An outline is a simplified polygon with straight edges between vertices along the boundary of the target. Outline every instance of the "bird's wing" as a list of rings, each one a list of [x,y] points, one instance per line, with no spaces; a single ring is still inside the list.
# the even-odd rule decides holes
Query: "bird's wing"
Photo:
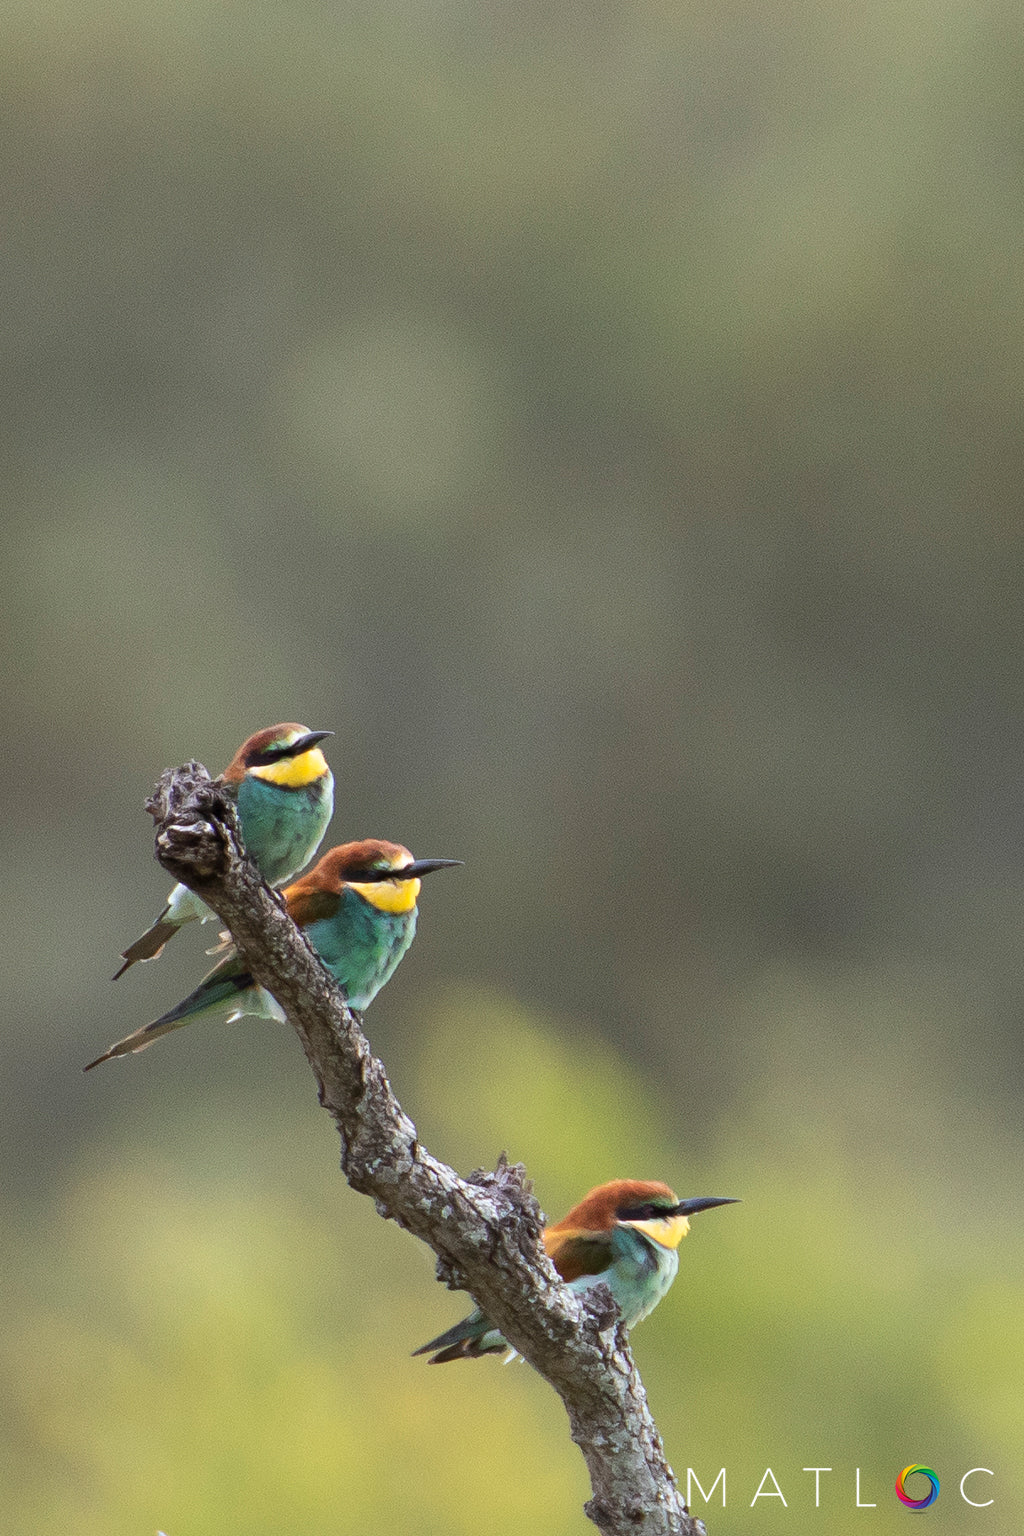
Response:
[[[299,881],[285,891],[286,903],[289,916],[303,930],[313,922],[332,917],[336,912],[341,898],[339,894],[314,887],[304,881]]]
[[[610,1233],[598,1233],[569,1229],[550,1228],[544,1232],[543,1239],[546,1250],[561,1278],[567,1283],[587,1275],[597,1275],[608,1269],[615,1257]]]

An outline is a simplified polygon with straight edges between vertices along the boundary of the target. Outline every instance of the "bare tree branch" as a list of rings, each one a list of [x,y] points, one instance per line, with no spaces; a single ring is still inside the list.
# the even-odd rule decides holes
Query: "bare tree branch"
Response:
[[[427,1152],[391,1090],[385,1071],[329,974],[240,849],[234,806],[202,766],[194,762],[164,774],[147,807],[157,823],[157,858],[170,875],[193,888],[226,923],[256,978],[279,1000],[300,1039],[319,1086],[319,1101],[335,1119],[342,1143],[341,1167],[353,1188],[374,1198],[377,1210],[428,1244],[437,1255],[439,1277],[467,1292],[560,1396],[568,1412],[572,1436],[586,1459],[593,1492],[585,1513],[608,1536],[705,1536],[703,1523],[689,1515],[668,1463],[611,1294],[601,1285],[582,1299],[561,1284],[540,1243],[541,1215],[522,1165],[510,1165],[503,1154],[494,1173],[476,1173],[465,1179]]]

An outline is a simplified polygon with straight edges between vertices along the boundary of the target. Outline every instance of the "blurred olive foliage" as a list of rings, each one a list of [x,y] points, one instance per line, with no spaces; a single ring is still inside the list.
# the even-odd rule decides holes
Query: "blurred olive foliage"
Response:
[[[368,1022],[428,1146],[466,1171],[506,1149],[526,1161],[551,1215],[604,1177],[663,1176],[683,1195],[738,1194],[744,1204],[697,1218],[675,1287],[636,1344],[672,1462],[708,1484],[727,1465],[728,1509],[709,1511],[712,1533],[902,1530],[893,1477],[915,1460],[940,1473],[934,1528],[1016,1536],[1024,1516],[1021,1163],[1021,635],[1024,150],[1019,13],[998,0],[911,0],[907,5],[558,3],[34,3],[12,0],[0,20],[3,597],[0,619],[11,810],[4,819],[2,1230],[5,1276],[0,1357],[4,1531],[236,1536],[584,1531],[585,1476],[556,1399],[525,1367],[430,1368],[407,1354],[466,1304],[434,1286],[429,1256],[347,1191],[297,1043],[268,1026],[188,1032],[83,1079],[80,1063],[184,994],[202,970],[205,929],[111,988],[118,951],[155,915],[165,888],[140,804],[160,769],[194,755],[218,770],[249,731],[283,718],[334,729],[339,809],[331,839],[380,834],[467,865],[424,889],[420,939]],[[958,1478],[979,1464],[996,1472],[987,1511],[960,1502]],[[768,1465],[788,1499],[750,1501]],[[814,1510],[811,1465],[833,1466]]]

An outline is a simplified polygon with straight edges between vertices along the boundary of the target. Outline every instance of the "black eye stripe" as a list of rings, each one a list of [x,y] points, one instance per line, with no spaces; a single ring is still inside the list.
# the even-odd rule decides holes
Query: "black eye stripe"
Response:
[[[248,762],[248,767],[268,766],[295,755],[295,747],[288,745],[266,749],[249,757]]]
[[[646,1204],[641,1206],[618,1209],[617,1214],[618,1219],[624,1221],[636,1221],[658,1219],[666,1219],[675,1214],[675,1208],[659,1206],[652,1204]]]

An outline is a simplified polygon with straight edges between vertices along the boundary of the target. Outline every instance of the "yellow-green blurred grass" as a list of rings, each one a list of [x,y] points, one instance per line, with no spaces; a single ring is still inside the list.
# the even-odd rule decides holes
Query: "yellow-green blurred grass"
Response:
[[[137,1171],[153,1153],[129,1148],[132,1168],[111,1167],[81,1181],[69,1194],[62,1225],[36,1251],[37,1274],[8,1328],[4,1354],[22,1487],[9,1508],[25,1513],[23,1529],[234,1531],[475,1530],[490,1486],[507,1472],[507,1444],[529,1448],[530,1481],[494,1528],[514,1530],[517,1520],[572,1498],[571,1449],[559,1437],[538,1435],[524,1382],[514,1377],[495,1413],[493,1380],[482,1374],[461,1383],[457,1458],[447,1454],[446,1388],[408,1354],[436,1326],[438,1294],[416,1262],[395,1276],[376,1216],[350,1196],[343,1221],[292,1211],[279,1195],[246,1191],[243,1166],[235,1188],[184,1183],[164,1156],[158,1171]],[[31,1510],[49,1511],[40,1525]]]
[[[583,1532],[584,1473],[556,1399],[530,1370],[489,1361],[434,1371],[408,1352],[456,1318],[467,1303],[433,1284],[429,1256],[343,1186],[330,1127],[314,1108],[263,1113],[267,1084],[236,1103],[212,1102],[101,1142],[42,1210],[8,1214],[4,1243],[13,1276],[1,1353],[7,1416],[6,1528],[19,1536],[63,1528],[91,1536],[124,1530],[194,1536],[355,1533]],[[813,1057],[758,1063],[758,1093],[699,1164],[683,1151],[672,1106],[576,1023],[534,1017],[509,1000],[465,990],[427,1009],[405,1098],[429,1147],[462,1168],[492,1161],[502,1146],[527,1162],[548,1215],[557,1216],[590,1184],[614,1175],[666,1177],[682,1194],[739,1194],[744,1204],[698,1217],[683,1248],[677,1285],[634,1342],[671,1458],[681,1473],[691,1464],[707,1487],[721,1465],[729,1465],[730,1508],[712,1511],[714,1533],[755,1529],[748,1502],[770,1464],[791,1502],[758,1505],[757,1525],[821,1531],[831,1513],[886,1533],[907,1518],[890,1491],[899,1466],[926,1459],[940,1471],[946,1520],[959,1505],[955,1482],[970,1465],[994,1467],[1000,1503],[986,1513],[986,1531],[1006,1536],[1020,1523],[1013,1487],[1024,1419],[1020,1401],[1021,1238],[1015,1226],[967,1241],[939,1205],[886,1190],[890,1155],[881,1120],[861,1143],[848,1135],[852,1091],[838,1084],[816,1122]],[[859,1464],[878,1509],[854,1517],[850,1479]],[[806,1465],[834,1466],[817,1513]],[[785,1080],[803,1071],[793,1105]]]

